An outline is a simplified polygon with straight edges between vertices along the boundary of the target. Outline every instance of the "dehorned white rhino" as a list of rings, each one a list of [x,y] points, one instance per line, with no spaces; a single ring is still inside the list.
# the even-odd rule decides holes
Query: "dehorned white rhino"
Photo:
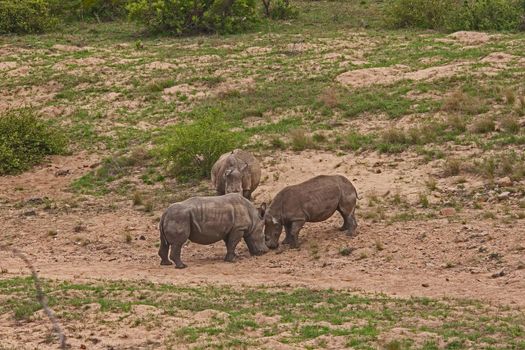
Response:
[[[218,195],[222,195],[230,193],[241,193],[245,198],[250,199],[252,192],[256,189],[259,184],[261,175],[261,171],[259,163],[255,157],[249,152],[238,149],[233,150],[233,151],[223,154],[212,167],[211,175],[212,183]]]
[[[352,183],[344,177],[339,175],[330,176],[322,175],[310,179],[302,183],[286,187],[277,194],[265,214],[265,233],[266,245],[273,250],[278,247],[283,225],[286,233],[284,244],[289,244],[293,248],[298,248],[298,233],[306,222],[318,222],[326,220],[333,215],[336,210],[340,213],[343,219],[342,231],[346,230],[348,235],[352,235],[358,226],[355,217],[355,210],[358,198],[356,190]]]
[[[161,265],[172,265],[170,259],[175,263],[175,268],[185,268],[186,266],[181,259],[181,248],[188,239],[192,242],[207,245],[223,240],[226,244],[227,252],[225,260],[231,262],[235,257],[235,249],[240,240],[244,239],[251,255],[260,255],[268,251],[265,244],[263,231],[265,204],[258,209],[248,200],[244,198],[239,194],[235,193],[222,196],[195,197],[171,205],[162,215],[159,226],[160,234],[160,246],[158,254],[161,258]],[[168,258],[168,253],[171,245],[171,251]]]

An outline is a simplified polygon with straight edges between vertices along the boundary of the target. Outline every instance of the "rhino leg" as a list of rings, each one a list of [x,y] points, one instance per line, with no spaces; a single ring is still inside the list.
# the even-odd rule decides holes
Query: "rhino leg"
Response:
[[[356,195],[351,195],[346,198],[343,197],[337,209],[337,210],[341,215],[343,219],[343,224],[339,231],[346,231],[349,236],[353,235],[357,227],[357,222],[355,218]]]
[[[184,242],[177,242],[171,245],[170,259],[175,262],[175,268],[180,269],[186,268],[188,266],[182,262],[181,257],[181,249]]]
[[[227,253],[224,259],[225,261],[229,262],[233,262],[236,256],[235,253],[235,249],[238,244],[244,235],[242,231],[233,231],[235,232],[231,232],[225,240],[226,243]]]
[[[169,245],[161,239],[161,241],[159,251],[158,253],[161,258],[161,265],[172,265],[172,263],[168,258],[169,249]]]
[[[250,190],[243,190],[243,197],[244,197],[249,200],[251,200],[251,195],[252,191]]]
[[[295,249],[299,248],[299,244],[298,235],[300,230],[301,230],[305,223],[305,221],[296,221],[291,224],[290,235],[291,239],[290,246],[291,248]]]
[[[286,224],[288,225],[284,225],[285,233],[285,238],[282,243],[283,244],[291,244],[293,240],[292,236],[291,235],[291,224]]]

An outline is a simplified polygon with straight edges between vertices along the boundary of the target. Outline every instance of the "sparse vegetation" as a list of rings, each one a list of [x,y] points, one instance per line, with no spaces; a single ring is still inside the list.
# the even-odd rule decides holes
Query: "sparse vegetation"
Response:
[[[61,154],[65,152],[66,148],[66,140],[65,136],[61,130],[36,117],[34,113],[28,109],[12,111],[0,116],[0,175],[20,173],[39,163],[48,155]]]
[[[223,116],[218,110],[208,110],[192,123],[175,126],[168,131],[165,144],[161,146],[160,153],[167,160],[170,172],[175,175],[178,179],[185,181],[192,179],[199,179],[209,176],[212,166],[221,155],[226,152],[240,146],[243,141],[243,135],[239,133],[230,131],[228,124],[224,121]]]
[[[0,3],[0,34],[13,33],[23,34],[43,32],[54,28],[57,24],[57,19],[55,18],[50,10],[49,5],[45,0],[19,0],[15,1],[3,0]]]
[[[131,19],[146,26],[150,30],[157,33],[188,34],[193,34],[201,32],[206,32],[233,33],[242,31],[253,26],[256,19],[256,0],[239,0],[230,2],[219,0],[201,0],[193,1],[185,0],[181,1],[167,0],[160,2],[149,2],[145,0],[138,0],[130,3],[127,7]]]
[[[517,30],[521,28],[522,20],[525,10],[522,3],[518,0],[488,0],[480,1],[470,0],[466,1],[444,0],[388,0],[386,8],[387,22],[392,26],[401,28],[414,27],[429,29],[435,29],[451,31],[462,30]]]

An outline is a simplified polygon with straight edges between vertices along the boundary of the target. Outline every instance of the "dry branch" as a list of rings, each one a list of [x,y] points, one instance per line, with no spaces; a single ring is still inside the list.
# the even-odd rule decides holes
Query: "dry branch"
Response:
[[[56,333],[59,340],[61,350],[62,349],[66,349],[66,337],[53,311],[49,307],[47,303],[47,299],[42,289],[40,281],[37,274],[36,270],[30,261],[22,252],[15,248],[8,247],[0,244],[0,250],[10,251],[24,262],[31,272],[32,277],[35,285],[36,293],[36,299],[41,305],[45,313],[48,317],[52,324],[54,332]]]

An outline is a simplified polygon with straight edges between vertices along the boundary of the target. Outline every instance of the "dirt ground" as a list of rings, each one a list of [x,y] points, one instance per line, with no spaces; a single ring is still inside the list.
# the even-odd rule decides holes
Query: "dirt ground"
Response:
[[[441,211],[435,218],[405,221],[374,220],[363,217],[365,212],[379,210],[368,205],[371,198],[390,196],[393,192],[411,207],[417,207],[417,194],[425,188],[425,181],[436,172],[431,165],[416,166],[415,158],[401,162],[372,153],[357,157],[343,156],[317,151],[299,153],[285,152],[276,157],[268,156],[263,159],[263,182],[255,194],[255,202],[267,201],[284,186],[299,182],[317,174],[344,174],[353,181],[361,197],[357,216],[359,227],[356,237],[348,237],[337,230],[342,221],[337,214],[325,222],[307,224],[300,234],[301,249],[293,250],[282,247],[261,257],[250,257],[243,243],[238,246],[239,257],[235,263],[222,262],[226,247],[221,243],[205,246],[190,243],[183,248],[183,258],[189,267],[183,270],[160,266],[157,254],[159,210],[149,214],[134,209],[130,200],[72,195],[67,189],[70,181],[88,171],[98,161],[89,155],[53,158],[51,163],[19,176],[0,178],[0,216],[3,223],[4,242],[20,248],[30,256],[42,277],[79,281],[106,280],[141,280],[188,285],[223,284],[234,286],[305,286],[319,288],[347,288],[369,292],[379,292],[402,297],[416,296],[472,298],[505,305],[525,306],[525,269],[523,263],[525,240],[522,221],[506,224],[495,219],[479,219],[479,211],[464,209],[458,212]],[[6,252],[1,252],[0,266],[5,276],[27,275],[28,271],[17,258]],[[436,179],[444,197],[450,179]],[[501,203],[488,204],[494,211]],[[389,210],[396,211],[395,205],[390,205]],[[348,255],[340,254],[347,247]]]

